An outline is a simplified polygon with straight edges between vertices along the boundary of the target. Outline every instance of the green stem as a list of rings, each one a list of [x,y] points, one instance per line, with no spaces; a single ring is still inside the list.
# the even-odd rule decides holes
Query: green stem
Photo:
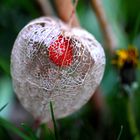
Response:
[[[121,129],[117,138],[117,140],[120,140],[122,134],[123,128],[122,124],[121,126]]]
[[[50,106],[52,119],[54,128],[55,136],[55,140],[58,140],[58,135],[56,121],[54,115],[53,106],[51,100],[50,102]]]
[[[132,96],[131,94],[128,98],[127,103],[127,110],[128,120],[130,128],[130,130],[134,138],[134,140],[140,140],[140,136],[138,131],[135,119],[133,111],[131,97]]]

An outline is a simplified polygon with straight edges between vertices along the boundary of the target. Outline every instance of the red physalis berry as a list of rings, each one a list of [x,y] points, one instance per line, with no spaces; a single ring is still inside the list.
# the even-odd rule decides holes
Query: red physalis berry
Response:
[[[62,67],[63,66],[69,66],[72,62],[73,55],[71,43],[69,38],[67,38],[61,35],[59,35],[57,40],[56,41],[52,43],[48,49],[49,55],[50,60],[55,64],[58,66]]]

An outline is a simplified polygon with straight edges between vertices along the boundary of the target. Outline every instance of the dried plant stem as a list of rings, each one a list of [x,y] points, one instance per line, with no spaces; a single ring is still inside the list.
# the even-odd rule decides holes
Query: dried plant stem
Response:
[[[45,16],[52,15],[53,11],[52,10],[49,0],[37,0],[38,3],[42,11]]]
[[[79,26],[80,25],[75,12],[75,8],[77,4],[78,1],[76,0],[75,4],[73,6],[72,0],[54,0],[56,7],[57,12],[59,17],[65,22],[71,22],[71,25],[74,26]],[[71,15],[72,17],[72,21],[70,21]]]
[[[99,23],[102,30],[106,45],[110,51],[111,52],[113,52],[113,48],[117,47],[116,46],[116,41],[113,33],[112,32],[111,28],[108,22],[107,23],[107,19],[105,13],[105,12],[102,5],[101,0],[92,0],[92,6],[94,10]]]
[[[78,0],[75,0],[73,7],[73,9],[69,18],[68,23],[70,27],[72,24],[72,22],[74,18],[76,12],[76,8],[78,3]]]

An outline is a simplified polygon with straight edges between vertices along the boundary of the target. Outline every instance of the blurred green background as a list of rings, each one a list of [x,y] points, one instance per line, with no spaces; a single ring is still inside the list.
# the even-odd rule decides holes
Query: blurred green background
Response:
[[[106,68],[104,76],[101,85],[100,89],[102,101],[103,102],[101,108],[98,110],[96,107],[95,102],[91,101],[85,105],[82,109],[70,116],[64,119],[58,120],[58,132],[61,140],[129,140],[140,140],[139,137],[133,135],[133,129],[131,126],[129,121],[128,106],[127,107],[129,101],[128,96],[125,95],[120,83],[118,70],[111,64],[112,56],[109,51],[105,48],[106,56]],[[0,112],[1,118],[8,120],[18,127],[21,127],[21,123],[25,122],[31,127],[33,123],[31,120],[32,117],[20,106],[18,101],[15,96],[12,86],[11,78],[10,73],[10,56],[14,41],[20,30],[31,20],[38,17],[43,15],[37,1],[33,0],[1,0],[0,3],[0,108],[7,103],[9,104]],[[127,48],[129,44],[134,44],[140,51],[140,7],[139,0],[102,0],[104,9],[107,16],[108,21],[113,29],[113,32],[117,41],[117,49],[123,48]],[[103,36],[94,12],[91,6],[90,0],[79,0],[77,11],[78,16],[82,27],[84,28],[94,35],[98,41],[104,45],[104,41]],[[138,86],[133,93],[133,98],[131,102],[133,112],[131,112],[136,125],[137,129],[137,133],[140,133],[140,85],[140,79],[139,68],[135,69],[137,76],[136,82]],[[15,131],[14,126],[1,120],[0,123],[0,140],[11,139],[19,139],[20,131]],[[58,16],[54,8],[54,16]],[[121,129],[122,126],[122,133],[118,139]],[[53,8],[53,1],[49,0]],[[48,133],[48,139],[46,135],[47,140],[51,139]],[[30,139],[36,139],[38,138],[30,137]],[[23,137],[20,139],[24,139]]]

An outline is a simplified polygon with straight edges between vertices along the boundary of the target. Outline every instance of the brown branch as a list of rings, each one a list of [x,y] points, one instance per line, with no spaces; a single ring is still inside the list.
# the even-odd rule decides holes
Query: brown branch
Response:
[[[112,54],[114,48],[117,47],[116,44],[116,40],[112,31],[110,25],[107,20],[107,18],[105,14],[105,12],[102,5],[101,0],[91,0],[92,2],[92,6],[95,12],[97,18],[100,25],[101,29],[102,30],[106,45]]]
[[[53,14],[53,11],[50,4],[49,0],[37,0],[38,3],[44,15],[44,16],[48,16]]]
[[[69,21],[74,8],[75,8],[73,5],[72,0],[54,0],[56,8],[58,15],[63,21],[68,23]],[[73,16],[72,19],[73,17],[71,24],[73,26],[79,26],[80,25],[77,17],[75,11],[72,16]]]

